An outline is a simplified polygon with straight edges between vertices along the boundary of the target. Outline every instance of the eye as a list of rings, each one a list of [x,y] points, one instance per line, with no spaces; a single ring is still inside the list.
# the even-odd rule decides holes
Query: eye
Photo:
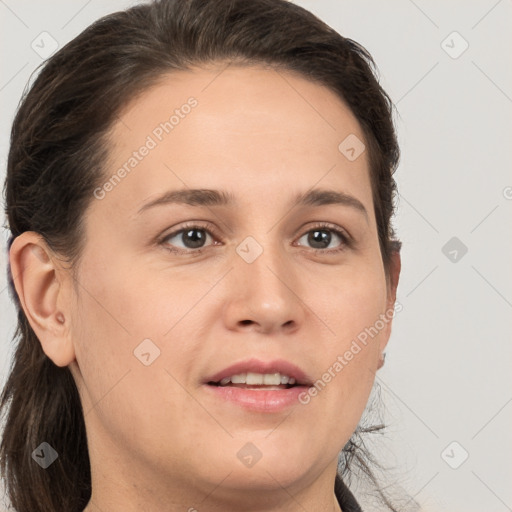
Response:
[[[205,247],[208,241],[212,241],[213,237],[209,229],[199,225],[188,225],[166,236],[162,240],[162,244],[168,249],[174,252],[187,252],[193,250],[197,251]]]
[[[330,253],[339,251],[344,249],[350,245],[348,236],[338,229],[327,225],[322,225],[310,230],[299,239],[298,244],[302,246],[307,245],[319,252]],[[334,247],[330,246],[334,243]]]
[[[169,251],[175,253],[189,254],[199,253],[210,245],[223,245],[214,238],[215,230],[211,227],[192,223],[186,225],[162,238],[160,243]],[[323,254],[335,253],[343,250],[348,247],[351,247],[351,238],[341,230],[330,225],[326,225],[322,224],[309,230],[298,240],[297,245],[302,246],[308,246],[316,252]]]

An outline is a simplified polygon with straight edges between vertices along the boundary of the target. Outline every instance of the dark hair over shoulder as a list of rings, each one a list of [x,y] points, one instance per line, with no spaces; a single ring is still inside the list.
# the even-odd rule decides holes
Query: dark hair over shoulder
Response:
[[[25,231],[39,232],[51,248],[72,265],[78,261],[84,242],[82,219],[97,187],[103,183],[109,146],[107,135],[121,109],[165,74],[215,62],[268,65],[280,70],[294,71],[333,90],[350,108],[363,129],[370,159],[370,172],[380,248],[387,277],[389,273],[392,252],[399,249],[391,223],[396,185],[392,176],[398,163],[399,152],[392,120],[392,102],[376,80],[373,59],[359,44],[342,36],[304,9],[284,0],[160,0],[106,16],[93,24],[47,60],[19,106],[13,125],[5,186],[6,212],[12,240]],[[0,443],[0,470],[5,480],[8,496],[16,512],[80,512],[87,505],[91,494],[91,475],[82,407],[74,381],[68,368],[57,367],[45,354],[20,305],[9,269],[10,290],[18,310],[15,353],[7,382],[0,399],[0,410],[6,425]],[[31,453],[43,442],[48,442],[60,455],[53,465],[44,471],[32,460]]]

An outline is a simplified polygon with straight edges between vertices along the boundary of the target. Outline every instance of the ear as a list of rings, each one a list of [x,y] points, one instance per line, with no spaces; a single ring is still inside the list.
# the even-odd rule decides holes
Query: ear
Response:
[[[48,246],[40,234],[33,232],[24,232],[13,241],[9,253],[10,264],[15,288],[25,314],[45,353],[56,365],[61,367],[69,365],[75,358],[74,348],[70,334],[70,301],[65,299],[65,271],[53,252]]]
[[[387,284],[387,294],[385,318],[386,323],[381,336],[380,351],[383,352],[389,340],[391,333],[392,322],[395,312],[401,311],[401,307],[400,303],[395,309],[396,298],[396,294],[401,268],[401,263],[400,248],[398,247],[392,251],[391,256],[390,275]],[[383,360],[381,360],[382,364],[383,364]]]

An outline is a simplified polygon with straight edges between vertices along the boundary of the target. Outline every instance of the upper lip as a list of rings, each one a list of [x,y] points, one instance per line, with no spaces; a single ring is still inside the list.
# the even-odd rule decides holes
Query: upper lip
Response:
[[[269,361],[262,361],[254,358],[236,363],[212,375],[206,379],[205,383],[218,383],[224,378],[243,373],[251,372],[265,374],[278,373],[292,377],[296,380],[296,385],[311,386],[312,382],[306,373],[294,364],[282,359]]]

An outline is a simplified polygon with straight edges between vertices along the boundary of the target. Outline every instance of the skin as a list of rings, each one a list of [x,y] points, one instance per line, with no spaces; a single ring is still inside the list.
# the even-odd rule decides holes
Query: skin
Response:
[[[337,148],[350,133],[365,140],[358,122],[341,100],[330,90],[291,73],[264,68],[221,65],[168,75],[129,104],[111,129],[111,159],[107,163],[106,180],[138,149],[159,123],[193,96],[199,102],[128,175],[100,200],[93,198],[85,214],[86,243],[72,279],[70,268],[33,231],[22,234],[12,245],[10,258],[17,291],[30,322],[48,356],[59,366],[70,366],[84,407],[92,470],[92,499],[85,511],[252,511],[340,510],[333,492],[337,456],[360,420],[391,331],[390,321],[308,405],[298,404],[282,412],[268,414],[248,411],[215,399],[205,392],[202,380],[233,363],[250,357],[290,360],[316,381],[344,353],[358,334],[394,306],[400,268],[400,255],[395,253],[389,285],[386,281],[378,240],[366,151],[352,163]],[[151,208],[138,215],[139,208],[165,191],[188,188],[225,190],[235,195],[237,206],[195,206],[172,204]],[[314,187],[342,191],[360,200],[369,215],[345,205],[292,207],[293,197]],[[329,249],[344,248],[336,253],[316,251],[306,235],[323,221],[350,234],[356,242],[349,248],[332,231]],[[181,234],[160,240],[192,221],[207,222],[217,231],[206,238],[204,250],[188,249]],[[150,366],[143,365],[132,352],[147,337],[162,351]],[[251,264],[240,257],[235,248],[249,235],[263,247],[263,253]],[[258,447],[263,456],[251,469],[242,464],[236,454],[249,441]],[[184,251],[182,255],[165,249],[173,246]]]

